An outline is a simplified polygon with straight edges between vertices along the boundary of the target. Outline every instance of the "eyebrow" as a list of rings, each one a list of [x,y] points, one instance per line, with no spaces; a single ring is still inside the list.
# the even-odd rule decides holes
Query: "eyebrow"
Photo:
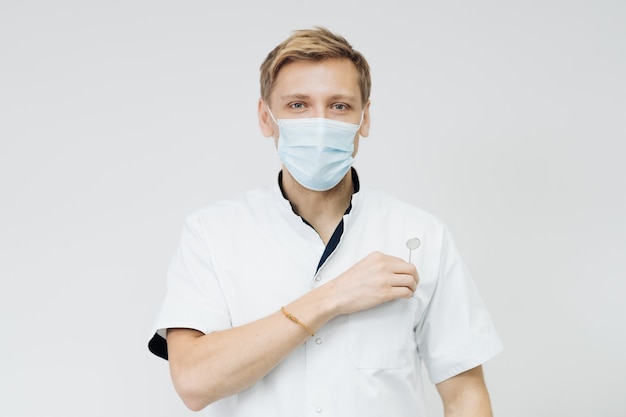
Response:
[[[345,94],[337,94],[330,96],[331,101],[332,100],[353,101],[358,100],[357,96]],[[310,95],[295,93],[297,94],[288,94],[280,97],[280,99],[297,99],[299,100],[310,99]]]
[[[310,97],[310,96],[303,94],[289,94],[287,95],[281,96],[280,99],[306,99]]]

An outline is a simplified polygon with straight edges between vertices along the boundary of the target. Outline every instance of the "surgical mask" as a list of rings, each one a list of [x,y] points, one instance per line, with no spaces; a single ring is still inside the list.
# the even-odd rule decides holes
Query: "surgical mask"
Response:
[[[268,110],[270,115],[279,127],[278,154],[281,160],[293,178],[305,188],[316,191],[326,191],[336,186],[348,172],[353,162],[354,138],[362,123],[363,113],[359,125],[323,118],[275,119],[272,113]]]

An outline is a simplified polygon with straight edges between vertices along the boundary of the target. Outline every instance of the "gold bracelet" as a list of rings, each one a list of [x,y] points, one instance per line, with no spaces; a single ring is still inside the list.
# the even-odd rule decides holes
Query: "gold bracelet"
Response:
[[[303,327],[311,336],[315,336],[314,332],[306,325],[300,321],[294,316],[290,313],[287,312],[284,307],[281,307],[281,310],[285,316],[286,317],[295,323]]]

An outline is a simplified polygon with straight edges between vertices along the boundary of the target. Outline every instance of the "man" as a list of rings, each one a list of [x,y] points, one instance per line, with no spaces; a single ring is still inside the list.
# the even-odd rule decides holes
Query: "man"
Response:
[[[283,166],[274,187],[246,192],[238,200],[216,203],[188,217],[179,248],[169,270],[167,295],[156,323],[150,350],[169,360],[174,387],[190,410],[206,409],[214,416],[424,416],[420,369],[424,363],[441,396],[446,416],[491,416],[491,406],[480,365],[500,351],[501,343],[471,279],[460,260],[446,227],[435,217],[384,194],[361,186],[351,163],[358,150],[359,137],[369,135],[370,77],[368,63],[345,39],[322,28],[298,31],[270,52],[261,68],[261,97],[257,106],[261,133],[273,137]],[[412,252],[408,263],[407,240],[422,245]],[[245,241],[249,249],[242,253],[240,245]]]

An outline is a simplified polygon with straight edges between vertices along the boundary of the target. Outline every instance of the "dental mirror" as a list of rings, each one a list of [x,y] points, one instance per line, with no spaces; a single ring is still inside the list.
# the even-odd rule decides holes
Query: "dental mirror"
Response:
[[[421,243],[420,239],[415,237],[416,238],[411,238],[407,240],[406,245],[409,250],[409,257],[408,262],[411,262],[411,257],[412,251],[418,248],[421,244]]]

